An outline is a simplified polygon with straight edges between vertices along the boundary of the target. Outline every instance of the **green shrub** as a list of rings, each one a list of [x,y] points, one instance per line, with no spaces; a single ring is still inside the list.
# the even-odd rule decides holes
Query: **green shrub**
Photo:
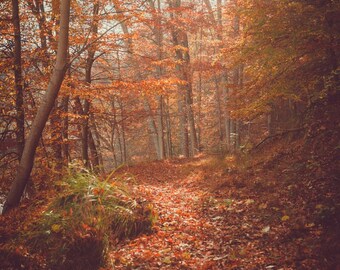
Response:
[[[146,203],[142,204],[131,198],[123,185],[117,182],[101,181],[95,176],[84,170],[71,173],[57,184],[58,195],[51,202],[40,218],[35,223],[30,225],[28,230],[23,235],[27,245],[33,250],[44,253],[51,268],[56,269],[95,269],[104,263],[106,254],[109,244],[113,238],[117,240],[138,235],[140,233],[150,231],[154,218],[154,213],[151,205]]]

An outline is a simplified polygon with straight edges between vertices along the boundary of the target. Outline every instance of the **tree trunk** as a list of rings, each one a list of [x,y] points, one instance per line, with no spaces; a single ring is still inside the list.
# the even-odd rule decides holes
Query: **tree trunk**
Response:
[[[159,159],[161,160],[165,158],[165,151],[164,134],[163,113],[163,98],[161,95],[157,97],[158,101],[157,123],[158,144],[159,148]]]
[[[16,141],[17,147],[18,161],[21,158],[24,146],[25,137],[25,133],[24,124],[25,119],[23,104],[23,80],[22,76],[21,53],[21,39],[20,24],[19,9],[19,5],[18,0],[12,0],[12,19],[14,30],[14,73],[16,96],[15,106],[16,108]]]
[[[99,170],[97,171],[101,171],[104,172],[104,168],[103,159],[101,152],[101,144],[100,137],[95,120],[93,113],[92,115],[91,113],[90,118],[92,124],[90,128],[92,137],[93,137],[97,155],[96,156],[98,159],[98,166]]]
[[[126,163],[127,161],[127,152],[126,145],[125,128],[125,120],[124,122],[125,114],[123,104],[123,102],[118,100],[119,108],[120,106],[121,118],[121,126],[122,144],[122,163]]]
[[[189,141],[187,123],[187,111],[185,108],[185,104],[186,106],[183,96],[182,89],[180,88],[178,92],[178,105],[179,125],[180,137],[179,135],[180,141],[181,154],[185,157],[189,157]]]
[[[89,168],[90,166],[88,151],[89,147],[90,146],[94,164],[93,165],[94,168],[99,166],[98,154],[96,149],[92,135],[89,129],[89,117],[91,102],[86,97],[84,100],[83,115],[84,117],[82,127],[82,157],[85,167]],[[92,79],[92,70],[93,64],[95,60],[94,56],[95,54],[95,50],[92,45],[88,50],[88,53],[86,61],[85,72],[85,82],[89,85],[91,85]],[[97,37],[98,29],[98,22],[99,4],[100,3],[96,2],[93,7],[93,20],[91,26],[90,32],[93,38]]]
[[[165,109],[166,113],[165,118],[165,127],[166,144],[166,148],[167,156],[171,158],[173,156],[172,141],[171,124],[170,112],[169,105],[169,97],[165,103]]]
[[[94,168],[98,168],[100,164],[99,161],[99,154],[97,150],[97,148],[95,144],[92,132],[89,126],[89,109],[90,104],[88,100],[86,98],[84,101],[84,108],[82,105],[79,97],[75,97],[75,106],[78,114],[83,116],[86,119],[83,119],[83,123],[81,125],[81,152],[82,158],[84,165],[86,168],[90,168],[91,166],[89,155],[89,149],[91,150],[92,166],[94,169],[94,171],[98,171],[98,170]]]
[[[148,115],[148,122],[149,128],[151,135],[152,140],[156,150],[157,158],[158,160],[162,159],[161,156],[160,149],[159,138],[157,129],[149,102],[145,99],[144,100],[144,107]]]
[[[229,120],[229,127],[230,141],[230,145],[229,149],[232,153],[233,152],[235,147],[234,148],[235,142],[235,124],[234,120],[230,119]]]
[[[178,95],[177,99],[179,120],[179,134],[181,154],[185,156],[185,157],[189,157],[190,153],[189,148],[189,142],[188,121],[190,121],[188,113],[190,112],[191,108],[187,108],[190,102],[190,91],[188,86],[178,85]],[[176,65],[177,76],[181,79],[189,83],[188,79],[188,75],[187,64],[189,60],[189,54],[183,55],[182,50],[178,48],[175,51],[175,56],[178,61]],[[171,31],[173,46],[185,46],[185,41],[187,41],[186,33],[179,29],[172,27]],[[180,8],[181,4],[181,0],[175,0],[173,1],[169,0],[169,8]],[[171,18],[174,19],[177,13],[173,12],[169,14]],[[183,63],[185,64],[178,64]]]
[[[221,100],[221,96],[220,92],[219,81],[217,77],[215,75],[214,79],[215,85],[215,97],[216,107],[216,111],[218,122],[218,146],[221,154],[223,151],[224,131],[225,130],[223,126],[224,123],[222,119]]]
[[[153,2],[154,1],[149,1],[152,8],[157,16],[153,17],[156,23],[154,30],[154,33],[157,45],[157,58],[160,62],[163,58],[162,48],[163,44],[162,20],[161,19],[161,5],[160,0],[157,0],[157,11]],[[165,152],[164,129],[164,123],[163,119],[164,115],[163,110],[163,96],[158,94],[157,99],[158,103],[157,118],[157,127],[158,141],[159,155],[159,159],[164,159],[166,154]],[[156,78],[159,79],[162,77],[163,73],[162,67],[158,65],[156,68]]]
[[[198,98],[197,103],[198,107],[197,120],[197,141],[200,153],[202,150],[201,130],[201,126],[202,110],[202,77],[201,70],[198,75]]]
[[[90,131],[88,134],[88,142],[91,153],[92,168],[95,173],[99,173],[100,171],[100,166],[99,155],[96,144],[95,143],[94,137],[92,132]]]
[[[62,130],[61,123],[60,110],[58,110],[62,107],[58,105],[58,99],[56,99],[54,107],[51,112],[50,122],[51,128],[51,142],[50,144],[53,151],[52,150],[53,156],[53,163],[55,166],[55,171],[57,172],[61,172],[62,168]]]
[[[68,128],[69,124],[68,120],[68,109],[69,97],[68,95],[62,98],[62,110],[64,113],[64,115],[62,121],[63,122],[62,127],[62,139],[63,143],[62,145],[63,159],[64,165],[67,165],[69,162],[71,158],[70,157],[69,145],[68,136]]]
[[[230,122],[231,122],[228,106],[229,91],[227,87],[228,78],[228,74],[226,70],[223,70],[221,79],[222,89],[223,99],[222,97],[223,102],[224,114],[224,121],[225,135],[226,151],[230,151],[231,147],[231,139]]]
[[[89,168],[90,166],[88,151],[88,145],[89,145],[88,141],[89,135],[88,136],[89,131],[88,124],[88,114],[90,106],[90,104],[88,100],[86,98],[84,101],[84,106],[82,110],[82,114],[84,118],[83,121],[81,129],[81,146],[82,160],[86,168]],[[80,102],[80,106],[82,106],[81,104]]]
[[[239,135],[240,130],[239,126],[240,126],[239,120],[234,120],[235,124],[233,138],[233,149],[234,151],[238,149],[240,144],[240,133]],[[241,85],[242,79],[242,67],[239,65],[234,68],[233,75],[234,76],[233,80],[233,84],[234,84],[236,89],[238,89]],[[238,14],[237,14],[234,19],[233,26],[233,32],[235,39],[238,35],[239,37],[240,25],[240,18]],[[237,2],[234,3],[237,5]]]
[[[119,137],[120,137],[118,124],[117,123],[117,114],[115,104],[115,97],[113,96],[111,100],[112,111],[113,115],[113,124],[111,127],[112,133],[110,143],[111,148],[114,160],[115,166],[116,168],[118,165],[118,164],[115,147],[116,143],[115,134],[117,134],[117,138],[118,142],[119,142]],[[119,143],[117,144],[121,145]],[[115,131],[116,129],[116,133]]]
[[[70,0],[61,0],[60,15],[60,26],[58,46],[56,64],[50,79],[44,99],[37,112],[37,114],[34,120],[26,143],[25,144],[15,180],[13,182],[3,209],[3,213],[7,212],[11,209],[19,204],[22,195],[29,178],[33,165],[36,150],[44,128],[59,92],[62,83],[68,66],[67,61],[68,38],[69,26]]]

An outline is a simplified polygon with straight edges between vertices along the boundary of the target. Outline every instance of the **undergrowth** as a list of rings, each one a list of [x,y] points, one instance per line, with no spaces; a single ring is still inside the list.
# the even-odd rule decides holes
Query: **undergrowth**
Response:
[[[55,184],[58,194],[56,198],[52,199],[47,208],[42,214],[39,219],[27,226],[27,230],[23,232],[21,240],[28,249],[45,255],[48,268],[57,269],[96,269],[105,263],[106,255],[109,245],[128,237],[133,237],[141,233],[150,231],[155,217],[152,206],[146,203],[142,204],[132,198],[122,183],[109,181],[109,179],[102,180],[85,170],[76,169],[69,173],[62,181]]]

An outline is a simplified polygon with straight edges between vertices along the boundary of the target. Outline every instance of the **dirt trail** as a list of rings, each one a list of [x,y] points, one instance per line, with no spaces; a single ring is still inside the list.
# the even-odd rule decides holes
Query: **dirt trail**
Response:
[[[188,183],[192,177],[190,173],[186,175],[182,172],[176,175],[172,170],[162,170],[163,175],[152,175],[152,172],[146,176],[151,179],[145,179],[147,183],[141,184],[135,187],[142,195],[152,201],[159,216],[156,225],[156,233],[149,235],[144,235],[133,240],[125,242],[117,246],[117,251],[111,253],[111,257],[115,262],[115,269],[203,269],[208,267],[211,263],[212,257],[216,258],[217,255],[224,256],[220,249],[216,249],[220,244],[218,239],[212,239],[211,232],[216,225],[213,219],[202,216],[202,200],[206,197],[206,193],[194,187],[187,187]],[[167,182],[163,180],[172,177],[178,178],[175,181]],[[179,175],[184,177],[179,179]]]
[[[295,184],[295,177],[284,180],[281,173],[258,167],[256,171],[241,171],[236,169],[232,160],[219,161],[215,158],[204,157],[188,160],[183,159],[141,164],[121,170],[122,175],[133,182],[136,195],[151,201],[159,215],[153,233],[119,243],[109,254],[109,269],[173,269],[218,270],[248,270],[267,269],[271,270],[320,269],[335,269],[336,261],[329,260],[327,254],[319,252],[328,243],[334,243],[331,238],[321,237],[326,231],[321,223],[305,218],[306,205],[302,202],[309,202],[311,195],[301,200],[301,191],[307,188]],[[320,205],[312,206],[316,211]],[[325,245],[322,239],[326,239]]]
[[[110,263],[114,269],[245,269],[238,268],[241,258],[245,256],[247,252],[243,246],[240,250],[239,240],[235,240],[235,231],[251,225],[244,223],[235,225],[232,221],[226,222],[226,212],[240,213],[243,211],[238,207],[253,201],[249,200],[231,200],[219,199],[202,187],[201,183],[205,177],[205,172],[199,167],[199,163],[194,162],[187,164],[165,162],[147,166],[129,169],[128,172],[136,176],[139,182],[135,187],[137,193],[151,201],[159,215],[155,228],[155,233],[140,236],[135,239],[122,242],[110,253]],[[251,260],[256,260],[256,251]],[[232,213],[229,217],[234,218]]]

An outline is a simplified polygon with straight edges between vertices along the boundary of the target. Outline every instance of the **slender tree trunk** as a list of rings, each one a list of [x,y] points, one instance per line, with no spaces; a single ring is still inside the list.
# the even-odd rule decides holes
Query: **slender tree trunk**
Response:
[[[122,163],[126,163],[127,161],[127,152],[126,145],[125,128],[125,114],[123,104],[124,103],[120,100],[118,100],[118,104],[120,109],[121,117],[121,127],[122,145]]]
[[[159,159],[164,159],[165,157],[165,152],[164,131],[164,127],[163,116],[164,118],[163,109],[163,97],[164,96],[161,95],[157,96],[158,105],[157,122],[158,145],[159,151]],[[157,0],[157,10],[155,7],[153,3],[153,1],[150,1],[152,8],[156,13],[156,15],[154,18],[156,25],[154,31],[155,36],[157,45],[157,58],[160,62],[163,58],[163,52],[162,54],[163,39],[162,24],[161,15],[161,5],[160,0]],[[163,71],[161,66],[157,66],[156,69],[156,78],[160,79],[163,75]]]
[[[98,168],[99,164],[98,155],[92,134],[89,130],[89,117],[91,102],[86,98],[84,99],[83,116],[84,116],[82,128],[82,157],[85,167],[90,167],[89,156],[88,152],[89,146],[91,149],[91,153],[93,157],[92,159],[95,164],[92,164],[94,168]],[[85,74],[85,82],[90,86],[92,82],[92,70],[93,64],[95,60],[94,56],[95,54],[95,49],[93,46],[88,49],[88,53],[86,61]],[[93,38],[97,37],[98,30],[98,18],[97,18],[99,11],[99,3],[98,1],[94,3],[93,10],[93,20],[91,26],[90,32]]]
[[[157,97],[158,101],[158,105],[157,122],[157,128],[158,128],[157,132],[158,136],[159,154],[159,159],[161,160],[165,158],[165,152],[164,133],[163,114],[163,98],[161,95]]]
[[[83,120],[82,126],[81,129],[81,146],[82,160],[84,164],[85,167],[88,168],[90,167],[89,157],[88,150],[88,140],[89,134],[88,136],[89,131],[88,124],[88,114],[90,106],[90,104],[88,100],[86,98],[84,101],[84,106],[82,110]],[[80,102],[80,106],[82,106],[81,104]]]
[[[148,115],[148,122],[149,128],[151,135],[152,140],[156,150],[157,158],[158,160],[162,159],[161,154],[158,132],[154,118],[152,112],[151,107],[149,103],[145,98],[144,100],[144,107]]]
[[[118,165],[117,157],[116,152],[116,135],[114,134],[117,134],[117,140],[119,141],[120,134],[119,133],[119,127],[117,121],[117,116],[115,104],[115,98],[114,95],[111,99],[111,103],[113,116],[113,125],[111,129],[112,131],[111,139],[110,143],[112,151],[113,157],[114,157],[115,167],[119,166]]]
[[[238,89],[240,88],[242,79],[241,74],[242,67],[239,65],[235,67],[233,74],[234,78],[233,77],[233,82],[237,90]],[[238,149],[239,148],[240,136],[239,131],[240,133],[240,125],[239,120],[235,120],[234,139],[233,143],[234,149],[234,151]],[[235,15],[233,26],[233,33],[235,38],[239,36],[240,26],[240,18],[238,14]],[[237,1],[235,3],[237,6]]]
[[[116,98],[117,100],[117,104],[119,109],[119,99],[117,96],[113,96],[112,101],[112,108],[114,112],[114,123],[116,123],[117,129],[117,139],[119,148],[120,158],[120,164],[121,164],[125,163],[123,155],[123,148],[122,144],[120,128],[123,129],[122,126],[125,123],[121,123],[121,126],[119,127],[117,119],[118,115],[116,108],[115,101]],[[118,70],[119,80],[121,79],[121,70],[120,61],[119,52],[117,49],[117,66]],[[121,26],[124,31],[123,32],[126,33],[125,31],[127,31],[127,28],[124,23],[121,23]],[[128,50],[129,50],[130,46],[129,47],[130,42],[129,41],[126,45]]]
[[[177,101],[178,107],[179,122],[180,142],[181,154],[185,157],[189,157],[189,143],[188,124],[187,113],[185,100],[183,96],[183,90],[180,86],[180,88],[178,92],[178,103]]]
[[[226,112],[225,122],[226,138],[226,147],[227,149],[225,150],[230,151],[231,149],[231,119],[227,116],[229,116],[229,112]]]
[[[82,105],[79,97],[76,97],[75,100],[76,109],[79,115],[81,115],[86,119],[83,119],[83,121],[81,125],[81,149],[82,159],[85,167],[90,168],[91,166],[89,155],[89,149],[91,150],[92,164],[94,171],[98,172],[97,168],[99,168],[99,152],[98,154],[97,148],[95,144],[92,132],[89,125],[89,108],[90,104],[86,98],[84,101],[84,108]]]
[[[225,130],[225,137],[226,147],[228,151],[232,151],[238,143],[238,136],[237,131],[238,133],[237,123],[230,119],[229,108],[227,108],[228,104],[228,99],[232,92],[231,90],[228,90],[226,86],[228,81],[228,74],[224,67],[224,69],[220,77],[220,81],[222,86],[222,93],[223,99],[220,99],[219,103],[221,108],[224,108],[224,110],[221,110],[220,117],[223,117],[224,121],[221,121],[222,130]],[[209,0],[204,0],[205,3],[208,9],[211,20],[216,27],[216,35],[218,39],[221,43],[223,39],[222,32],[222,0],[216,0],[217,10],[217,18],[215,19],[214,13]],[[236,37],[239,32],[239,16],[235,16],[233,28],[234,26],[233,36]],[[239,69],[237,67],[235,70]],[[222,132],[222,136],[224,135]]]
[[[51,147],[53,150],[53,163],[55,166],[55,171],[57,172],[61,172],[62,166],[62,129],[61,125],[60,108],[61,106],[58,105],[58,99],[56,99],[54,107],[51,112],[50,122],[52,130],[51,131]]]
[[[33,165],[36,150],[44,128],[59,92],[62,83],[68,66],[67,63],[68,36],[69,28],[70,0],[61,0],[60,15],[60,26],[58,46],[56,64],[50,79],[44,99],[37,112],[37,114],[34,120],[26,143],[25,144],[15,180],[12,185],[3,209],[3,213],[7,212],[12,208],[18,205],[30,175]]]
[[[69,96],[67,95],[68,96],[64,96],[62,100],[62,110],[64,113],[64,115],[62,119],[63,124],[62,125],[62,139],[63,143],[62,145],[63,159],[64,165],[67,165],[71,159],[70,157],[68,131],[69,123],[68,112]]]
[[[183,88],[179,87],[177,104],[178,108],[179,122],[179,130],[180,136],[179,134],[181,150],[181,154],[185,156],[185,157],[189,157],[189,139],[188,124],[188,120],[185,100],[183,96]]]
[[[233,152],[234,152],[235,148],[235,121],[231,119],[229,119],[229,123],[230,139],[230,151]]]
[[[15,104],[16,110],[16,139],[18,158],[20,160],[23,151],[25,138],[25,118],[23,104],[24,99],[23,96],[23,80],[22,76],[21,53],[21,36],[20,25],[19,8],[19,4],[18,0],[12,0],[12,20],[14,28],[14,75],[16,96],[16,100]]]
[[[165,114],[166,129],[164,130],[166,130],[165,135],[166,133],[166,142],[167,156],[171,158],[173,156],[172,143],[171,123],[170,113],[169,97],[165,103],[166,116]]]
[[[123,150],[122,139],[121,132],[118,130],[117,129],[118,139],[117,137],[118,141],[119,148],[120,158],[120,164],[124,164],[125,163]]]
[[[60,107],[58,103],[58,98],[57,98],[54,106],[51,112],[50,120],[50,124],[52,128],[51,133],[51,145],[53,156],[53,165],[55,165],[55,172],[61,172],[62,168],[62,136],[60,123],[61,123],[60,111]],[[49,65],[49,56],[48,52],[46,35],[45,14],[44,8],[43,1],[37,1],[36,4],[36,11],[35,11],[38,22],[40,32],[39,35],[41,44],[41,48],[43,53],[42,58],[43,73],[45,74],[48,73]],[[56,20],[57,26],[59,26],[60,20]]]
[[[182,89],[180,88],[178,92],[178,110],[179,120],[180,142],[181,154],[185,156],[185,157],[189,157],[189,141],[187,123],[187,111],[185,108],[186,103],[185,102],[183,96]]]
[[[240,148],[240,134],[241,124],[239,120],[236,121],[235,130],[235,150],[239,150]]]
[[[201,129],[202,109],[202,71],[201,68],[198,72],[197,101],[197,141],[199,152],[203,151],[202,146],[202,140],[201,135],[202,137]],[[198,52],[198,56],[199,62],[201,65],[202,61],[202,51],[203,33],[203,29],[201,26],[199,33],[199,41],[195,43],[198,44],[197,50]]]
[[[56,101],[51,113],[50,119],[50,123],[53,128],[51,131],[51,136],[52,138],[51,143],[51,147],[53,151],[53,163],[55,166],[55,171],[61,172],[63,163],[63,157],[62,144],[63,144],[61,120],[60,112],[63,107],[63,104],[58,105],[58,98]],[[35,6],[33,2],[28,4],[33,6],[31,8],[33,13],[36,17],[38,21],[39,31],[39,35],[41,47],[41,60],[43,68],[42,72],[45,76],[49,70],[49,56],[47,44],[46,18],[45,14],[44,1],[35,1]],[[57,26],[59,26],[59,21],[57,21]],[[49,34],[52,36],[52,33]]]
[[[228,105],[229,91],[227,87],[228,78],[228,74],[226,70],[223,70],[222,75],[221,81],[222,87],[223,100],[224,116],[224,120],[225,136],[226,150],[229,151],[231,150],[231,137],[230,122],[231,122]]]
[[[222,118],[221,99],[220,89],[219,85],[219,81],[217,77],[215,75],[214,79],[215,85],[215,93],[216,111],[218,123],[218,144],[220,152],[222,153],[223,149],[224,134],[224,130]]]
[[[91,153],[92,161],[92,166],[93,170],[95,173],[99,173],[100,172],[100,168],[99,153],[98,153],[94,138],[93,134],[94,133],[90,132],[88,134],[88,142]]]
[[[199,149],[199,152],[202,151],[201,130],[201,120],[202,102],[202,76],[201,72],[199,72],[198,77],[198,92],[197,103],[198,107],[197,120],[197,141]]]
[[[189,90],[186,86],[178,85],[178,92],[177,102],[178,106],[179,126],[179,134],[181,154],[185,156],[185,157],[189,157],[190,153],[189,148],[189,143],[188,120],[188,113],[190,109],[188,111],[187,107],[189,104],[189,97],[188,99]],[[173,44],[175,46],[184,46],[183,41],[179,38],[185,38],[185,33],[174,27],[172,27],[171,32]],[[176,66],[177,76],[183,80],[187,80],[187,72],[188,72],[182,64],[177,63]],[[183,62],[187,63],[188,59],[185,59],[185,57],[180,49],[175,49],[175,56],[178,62]],[[168,2],[170,8],[180,8],[181,4],[181,0],[169,0]],[[169,15],[173,20],[177,15],[174,11]]]
[[[198,146],[197,140],[197,136],[195,124],[193,109],[192,89],[188,90],[187,91],[187,99],[188,119],[190,130],[190,134],[191,150],[191,154],[194,155],[199,151]]]
[[[187,49],[182,54],[185,65],[184,64],[183,71],[184,78],[183,79],[187,82],[186,87],[186,95],[185,97],[187,113],[189,127],[190,129],[191,154],[194,155],[198,152],[197,134],[196,133],[195,121],[193,107],[193,100],[192,81],[192,77],[190,65],[190,58],[189,49],[188,36],[186,32],[183,31],[179,34],[182,38],[180,44]]]
[[[90,116],[90,117],[92,124],[92,129],[90,129],[94,132],[92,132],[96,147],[98,156],[98,159],[100,171],[104,172],[104,168],[103,157],[101,151],[102,145],[100,137],[95,120],[95,119],[93,115]],[[114,130],[113,131],[114,133]]]

